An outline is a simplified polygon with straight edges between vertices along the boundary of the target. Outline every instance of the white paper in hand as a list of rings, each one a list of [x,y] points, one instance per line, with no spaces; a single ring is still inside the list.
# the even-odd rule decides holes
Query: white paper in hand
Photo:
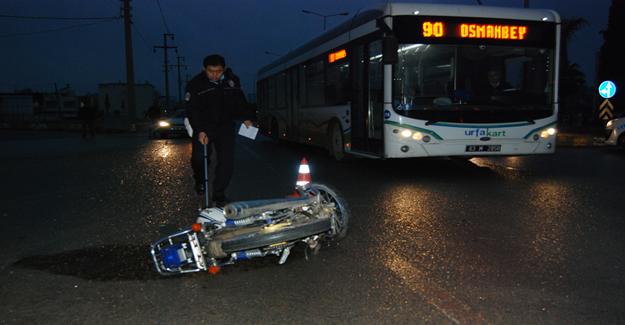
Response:
[[[242,123],[239,130],[239,135],[249,138],[253,140],[255,139],[259,129],[253,126],[247,127]]]

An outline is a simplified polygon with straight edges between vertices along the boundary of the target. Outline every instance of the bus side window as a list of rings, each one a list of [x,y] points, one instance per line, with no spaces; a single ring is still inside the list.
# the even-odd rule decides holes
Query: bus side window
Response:
[[[319,106],[325,104],[324,69],[324,61],[320,60],[315,60],[305,67],[306,85],[306,90],[307,106]]]
[[[275,110],[276,108],[276,90],[277,92],[276,85],[276,78],[274,77],[270,77],[268,81],[267,102],[267,108],[270,110]]]
[[[350,97],[350,91],[349,76],[350,72],[349,61],[345,59],[333,64],[328,64],[326,70],[326,88],[325,92],[326,98],[326,105],[335,105],[346,104]]]

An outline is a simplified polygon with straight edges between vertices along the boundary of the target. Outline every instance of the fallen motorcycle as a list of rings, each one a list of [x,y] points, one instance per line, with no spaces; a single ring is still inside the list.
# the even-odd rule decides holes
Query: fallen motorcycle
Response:
[[[169,275],[205,271],[216,274],[222,266],[233,264],[238,261],[271,255],[279,256],[279,264],[285,263],[293,247],[298,244],[302,244],[313,251],[318,251],[322,242],[337,241],[345,237],[350,216],[350,211],[345,201],[336,191],[325,185],[312,183],[296,189],[297,197],[265,200],[243,201],[229,204],[222,208],[207,208],[202,210],[195,224],[190,227],[158,240],[151,245],[151,254],[157,270],[161,275]]]

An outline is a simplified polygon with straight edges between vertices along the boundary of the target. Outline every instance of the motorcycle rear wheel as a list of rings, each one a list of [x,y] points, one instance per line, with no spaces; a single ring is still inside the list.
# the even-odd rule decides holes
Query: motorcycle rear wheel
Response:
[[[221,241],[221,249],[228,254],[249,249],[260,248],[280,243],[293,241],[329,231],[331,228],[331,221],[328,217],[323,219],[310,219],[298,221],[291,223],[278,223],[273,225],[260,227],[249,227],[238,229],[228,233],[223,233],[213,239]]]
[[[302,218],[294,220],[288,223],[279,223],[267,226],[263,226],[247,227],[236,229],[219,234],[212,239],[221,243],[221,251],[227,254],[245,250],[265,247],[277,244],[289,242],[324,233],[333,240],[337,241],[342,239],[347,235],[348,223],[351,213],[347,204],[340,194],[335,190],[325,185],[321,184],[312,183],[305,186],[302,192],[303,195],[310,195],[314,196],[319,195],[322,203],[333,203],[335,207],[333,215],[329,218]],[[334,231],[331,231],[334,222]]]

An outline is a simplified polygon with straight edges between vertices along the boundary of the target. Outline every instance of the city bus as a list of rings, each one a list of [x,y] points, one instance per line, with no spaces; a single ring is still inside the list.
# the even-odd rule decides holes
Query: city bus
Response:
[[[558,79],[560,36],[560,16],[554,11],[521,8],[409,3],[389,3],[360,11],[346,22],[308,42],[259,70],[257,77],[257,99],[259,123],[262,130],[275,139],[325,147],[338,161],[349,155],[381,159],[419,157],[549,154],[555,152],[558,105]]]

